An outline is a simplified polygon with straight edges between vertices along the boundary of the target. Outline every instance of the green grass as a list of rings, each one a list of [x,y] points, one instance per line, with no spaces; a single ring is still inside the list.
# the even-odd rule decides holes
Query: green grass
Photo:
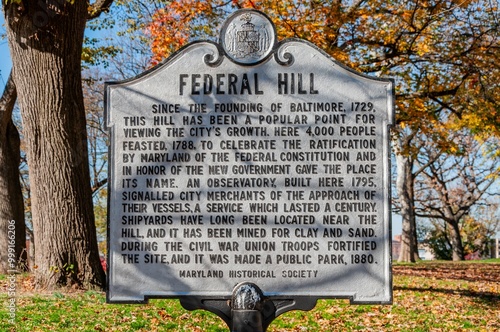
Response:
[[[412,265],[396,265],[394,277],[394,300],[392,305],[350,305],[347,300],[320,300],[314,309],[308,312],[296,311],[289,312],[274,320],[267,331],[452,331],[500,331],[500,280],[492,280],[490,275],[489,280],[479,280],[484,271],[500,271],[500,260],[488,262],[481,261],[482,265],[469,262],[465,263],[466,272],[463,278],[454,274],[456,265],[452,263],[434,262],[422,262]],[[192,312],[184,310],[177,300],[151,300],[147,305],[127,305],[105,304],[105,293],[92,291],[73,293],[65,293],[60,291],[49,294],[35,294],[18,292],[16,322],[15,326],[9,324],[6,307],[8,298],[4,292],[0,296],[0,331],[171,331],[229,331],[224,322],[218,317],[210,312],[199,310]],[[438,267],[438,272],[430,276],[413,276],[410,271],[420,272],[422,267],[430,269]]]
[[[474,260],[462,262],[460,263],[473,264],[483,264],[481,263],[490,264],[500,264],[500,258],[495,258],[497,259],[491,258],[493,259],[475,260]]]

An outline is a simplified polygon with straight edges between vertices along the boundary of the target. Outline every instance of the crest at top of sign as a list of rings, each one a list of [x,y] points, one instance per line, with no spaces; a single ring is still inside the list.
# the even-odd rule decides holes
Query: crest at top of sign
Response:
[[[228,18],[222,29],[220,39],[221,44],[227,56],[233,61],[242,65],[254,65],[266,60],[271,53],[275,45],[276,39],[275,27],[269,18],[262,13],[255,10],[246,9],[237,11]]]

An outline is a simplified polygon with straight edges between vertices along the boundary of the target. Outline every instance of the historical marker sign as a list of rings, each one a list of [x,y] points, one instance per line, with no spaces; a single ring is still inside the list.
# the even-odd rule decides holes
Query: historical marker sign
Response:
[[[391,81],[361,75],[347,69],[310,43],[300,40],[288,40],[278,43],[273,24],[261,12],[245,10],[230,16],[221,33],[220,43],[199,42],[188,45],[157,67],[132,80],[108,84],[106,90],[107,125],[111,133],[109,197],[109,302],[145,302],[149,297],[230,296],[235,284],[253,281],[268,296],[350,297],[353,303],[389,303],[392,299],[390,236],[389,126],[393,120],[393,85]]]

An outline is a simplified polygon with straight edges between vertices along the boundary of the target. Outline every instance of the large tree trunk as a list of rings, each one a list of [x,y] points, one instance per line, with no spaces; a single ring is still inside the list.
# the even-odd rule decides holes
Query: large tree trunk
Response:
[[[414,209],[414,179],[412,171],[412,163],[409,157],[401,153],[396,153],[397,173],[396,187],[401,208],[402,223],[401,246],[398,261],[403,262],[415,262],[419,260],[415,210]],[[397,147],[397,151],[402,151],[401,147]]]
[[[447,223],[450,227],[450,239],[452,250],[452,260],[455,261],[461,261],[465,259],[465,255],[461,236],[460,234],[459,223],[458,221],[454,221],[450,222]]]
[[[24,207],[20,181],[19,165],[20,161],[20,138],[19,133],[12,120],[12,112],[17,97],[15,86],[13,82],[11,74],[7,83],[2,97],[0,101],[0,210],[0,273],[4,274],[11,270],[21,271],[26,269],[27,256],[26,249],[26,230],[24,216]]]
[[[105,275],[100,263],[95,230],[87,155],[87,141],[81,79],[81,53],[88,6],[88,1],[23,0],[19,6],[10,1],[5,7],[8,40],[14,68],[14,75],[23,122],[23,131],[25,136],[31,188],[33,227],[35,236],[35,281],[38,286],[52,288],[58,285],[76,284],[85,287],[104,287]]]

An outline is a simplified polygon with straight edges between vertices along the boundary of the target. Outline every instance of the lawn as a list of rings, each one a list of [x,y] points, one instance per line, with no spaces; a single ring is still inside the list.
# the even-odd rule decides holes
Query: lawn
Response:
[[[394,289],[394,300],[392,305],[350,305],[347,300],[320,300],[315,308],[309,312],[291,311],[279,317],[269,327],[268,331],[452,331],[500,331],[500,260],[456,263],[446,262],[422,262],[415,264],[397,264],[393,267]],[[16,325],[9,323],[8,309],[7,276],[0,277],[2,286],[0,316],[0,331],[180,331],[228,331],[226,325],[214,314],[204,311],[189,312],[183,309],[177,300],[152,300],[146,305],[126,305],[106,304],[104,292],[70,290],[55,292],[37,292],[32,289],[30,275],[18,276],[16,291]]]

